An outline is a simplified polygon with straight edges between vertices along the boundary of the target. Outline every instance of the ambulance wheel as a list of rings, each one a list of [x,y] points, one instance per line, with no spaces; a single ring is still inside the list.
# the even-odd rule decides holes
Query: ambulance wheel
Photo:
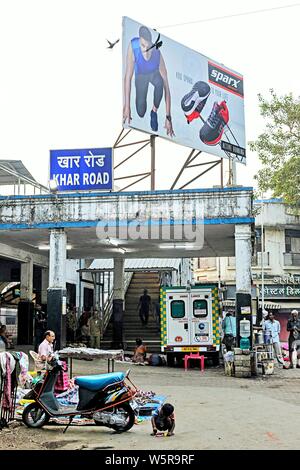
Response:
[[[181,354],[177,354],[176,357],[176,365],[179,367],[183,367],[184,359],[183,355]]]
[[[175,362],[175,358],[174,354],[167,353],[167,366],[170,367],[174,367]]]
[[[213,366],[218,366],[219,364],[219,356],[218,354],[214,354],[212,357],[212,360]]]

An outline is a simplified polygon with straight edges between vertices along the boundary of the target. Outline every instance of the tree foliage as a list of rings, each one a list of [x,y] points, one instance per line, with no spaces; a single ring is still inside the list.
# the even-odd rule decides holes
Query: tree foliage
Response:
[[[269,101],[258,94],[261,115],[266,119],[266,128],[265,132],[259,135],[258,139],[254,142],[250,142],[250,148],[256,151],[262,164],[262,168],[258,172],[255,178],[258,182],[258,188],[261,193],[271,189],[274,197],[282,197],[288,204],[300,206],[300,97],[294,99],[291,93],[280,97],[271,89],[271,98]]]

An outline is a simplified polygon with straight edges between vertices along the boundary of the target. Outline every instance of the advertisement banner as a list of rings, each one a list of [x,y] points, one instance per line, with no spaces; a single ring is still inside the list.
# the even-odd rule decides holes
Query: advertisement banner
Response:
[[[55,181],[59,192],[61,191],[106,190],[113,190],[113,175],[112,148],[94,148],[90,149],[60,150],[50,150],[50,179]]]
[[[242,163],[246,164],[244,110],[244,87],[242,75],[171,39],[127,17],[123,17],[123,127],[135,129],[165,138],[182,145],[221,157],[227,158],[231,157]]]

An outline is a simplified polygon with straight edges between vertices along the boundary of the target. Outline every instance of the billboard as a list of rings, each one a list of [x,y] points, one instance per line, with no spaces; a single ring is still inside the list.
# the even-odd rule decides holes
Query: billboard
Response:
[[[59,191],[113,190],[113,175],[112,148],[93,148],[91,149],[59,150],[50,150],[50,179],[55,181]]]
[[[127,17],[123,17],[123,127],[136,129],[168,139],[182,145],[226,158],[230,156],[242,163],[246,163],[244,112],[244,91],[242,75],[171,39]]]

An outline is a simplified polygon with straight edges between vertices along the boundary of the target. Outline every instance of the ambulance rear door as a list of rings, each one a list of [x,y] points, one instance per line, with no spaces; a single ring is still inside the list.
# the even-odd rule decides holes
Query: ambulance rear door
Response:
[[[212,309],[212,294],[210,289],[203,290],[198,290],[192,290],[190,294],[190,305],[189,309],[190,313],[189,323],[190,339],[190,344],[196,346],[207,346],[213,344]]]
[[[181,291],[167,291],[166,300],[167,331],[167,346],[175,346],[179,347],[189,345],[190,338],[189,333],[188,315],[189,301],[189,293],[184,289]]]

